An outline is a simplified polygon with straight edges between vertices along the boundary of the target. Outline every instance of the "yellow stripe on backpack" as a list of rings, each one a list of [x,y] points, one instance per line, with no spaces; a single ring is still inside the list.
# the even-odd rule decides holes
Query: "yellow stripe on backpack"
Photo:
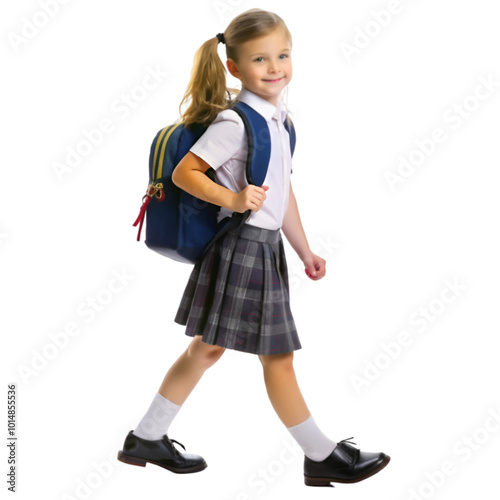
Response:
[[[155,149],[154,160],[153,165],[155,165],[153,174],[154,174],[153,180],[159,180],[163,175],[163,165],[166,146],[169,139],[171,135],[174,131],[181,123],[177,123],[177,124],[166,127],[163,129],[157,141]],[[160,149],[161,144],[161,150],[160,155],[158,160],[158,153]],[[165,141],[162,140],[166,133]]]

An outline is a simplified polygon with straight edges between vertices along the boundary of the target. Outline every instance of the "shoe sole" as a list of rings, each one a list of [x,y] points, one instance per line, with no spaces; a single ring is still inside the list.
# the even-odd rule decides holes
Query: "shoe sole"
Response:
[[[145,467],[147,463],[153,464],[168,470],[172,472],[180,474],[187,473],[193,473],[198,472],[204,470],[207,466],[205,461],[198,465],[182,469],[168,466],[148,459],[128,455],[121,451],[119,451],[117,457],[118,460],[124,463],[141,467]]]
[[[387,455],[379,466],[366,475],[358,478],[352,479],[333,478],[323,477],[313,477],[304,475],[304,481],[307,486],[330,486],[330,483],[334,482],[343,483],[354,483],[359,482],[368,478],[374,475],[379,472],[384,468],[385,468],[390,461],[390,456]]]

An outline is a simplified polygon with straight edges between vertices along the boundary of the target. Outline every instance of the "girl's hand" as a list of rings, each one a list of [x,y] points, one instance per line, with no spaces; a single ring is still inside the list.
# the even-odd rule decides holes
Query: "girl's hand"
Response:
[[[305,272],[308,277],[313,280],[316,281],[320,279],[325,276],[326,270],[326,262],[324,259],[313,253],[312,253],[302,260],[305,266]]]
[[[235,196],[233,205],[231,209],[236,212],[242,213],[249,209],[256,213],[261,208],[263,203],[267,196],[265,192],[269,189],[269,186],[260,186],[250,185],[246,187],[239,193]]]

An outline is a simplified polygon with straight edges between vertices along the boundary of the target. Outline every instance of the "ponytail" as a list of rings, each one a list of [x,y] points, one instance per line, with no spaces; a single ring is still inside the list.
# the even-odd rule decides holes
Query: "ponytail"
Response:
[[[179,107],[180,121],[188,128],[194,124],[208,125],[214,120],[219,112],[230,107],[239,91],[235,89],[228,89],[226,85],[226,70],[218,53],[219,36],[215,36],[204,43],[195,54],[191,78],[184,96]],[[244,42],[266,35],[277,28],[282,28],[291,45],[292,41],[290,33],[283,19],[276,14],[255,8],[242,13],[232,20],[220,38],[224,40],[227,58],[238,62],[238,50]],[[190,104],[183,114],[181,109],[184,104]]]
[[[228,89],[226,85],[226,70],[217,51],[219,41],[217,37],[208,40],[199,48],[194,57],[193,67],[190,80],[184,96],[180,104],[179,109],[181,116],[181,122],[187,127],[196,124],[209,124],[214,120],[218,113],[229,106],[232,98],[231,93],[232,89]],[[186,103],[190,104],[183,114],[181,108]]]

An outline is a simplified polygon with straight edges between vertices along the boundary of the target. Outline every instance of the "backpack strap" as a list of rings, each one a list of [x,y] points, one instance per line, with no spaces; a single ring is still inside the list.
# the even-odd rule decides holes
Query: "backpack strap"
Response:
[[[235,105],[231,108],[239,115],[244,124],[247,135],[248,145],[248,151],[246,165],[246,177],[248,184],[252,184],[258,186],[262,186],[266,176],[271,154],[271,140],[269,128],[267,122],[264,117],[247,104],[238,100]]]
[[[294,126],[292,121],[289,115],[287,115],[287,118],[284,123],[285,128],[289,134],[290,140],[290,147],[292,158],[294,153],[296,142],[296,134]]]
[[[266,177],[271,155],[271,140],[269,128],[267,122],[263,116],[247,104],[241,101],[237,101],[231,108],[240,116],[244,124],[247,137],[248,150],[245,171],[248,184],[262,186]],[[203,253],[204,254],[214,243],[231,229],[236,227],[239,230],[251,214],[250,209],[242,213],[234,212],[231,217],[227,219],[207,245]],[[290,147],[292,156],[295,148],[296,138],[295,130],[291,120],[288,115],[284,125],[290,136]]]
[[[261,186],[265,179],[271,153],[271,141],[269,129],[267,122],[264,117],[244,102],[239,101],[231,108],[240,116],[245,126],[247,133],[249,150],[247,158],[246,173],[248,183]],[[296,143],[296,134],[294,126],[289,114],[283,124],[289,135],[291,156],[293,156]]]

